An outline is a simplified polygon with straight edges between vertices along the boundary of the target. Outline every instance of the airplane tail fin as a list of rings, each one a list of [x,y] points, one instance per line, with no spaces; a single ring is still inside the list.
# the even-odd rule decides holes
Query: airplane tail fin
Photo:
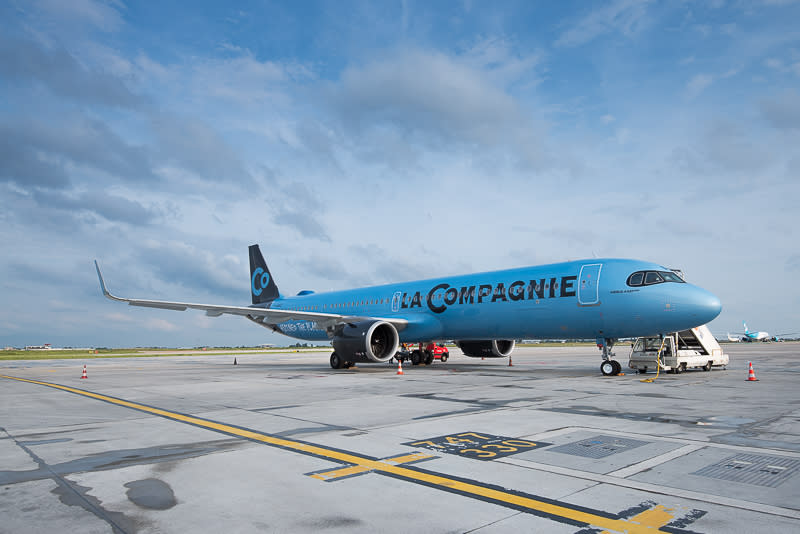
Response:
[[[748,329],[745,321],[743,321],[743,323],[745,334],[749,334],[749,330]]]
[[[256,244],[249,247],[249,254],[252,304],[259,304],[273,301],[281,295],[270,273],[260,250],[259,245]]]

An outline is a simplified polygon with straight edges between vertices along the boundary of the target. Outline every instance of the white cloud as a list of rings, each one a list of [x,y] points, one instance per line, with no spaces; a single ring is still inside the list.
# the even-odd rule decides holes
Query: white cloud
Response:
[[[179,330],[178,326],[172,322],[163,319],[155,318],[149,318],[142,322],[143,328],[164,332],[175,332]]]
[[[91,0],[72,0],[65,2],[58,0],[36,0],[33,3],[38,11],[38,15],[68,26],[83,25],[91,26],[106,32],[117,31],[123,24],[123,19],[119,8],[125,9],[121,3],[114,0],[106,2]]]
[[[592,11],[575,23],[558,38],[555,43],[555,47],[562,47],[579,46],[589,42],[602,35],[617,32],[627,36],[635,34],[646,22],[647,4],[652,2],[649,0],[617,0],[609,4],[605,5]]]
[[[542,165],[545,161],[542,129],[537,123],[534,110],[526,109],[500,84],[491,83],[485,72],[467,60],[437,52],[429,52],[416,49],[406,49],[359,66],[352,66],[344,71],[339,82],[332,86],[329,95],[331,107],[352,141],[360,147],[383,128],[397,129],[410,143],[448,149],[454,144],[480,147],[484,150],[509,151],[512,158],[527,165]]]
[[[712,75],[700,73],[692,77],[686,85],[686,94],[689,99],[694,99],[713,83],[714,79]]]

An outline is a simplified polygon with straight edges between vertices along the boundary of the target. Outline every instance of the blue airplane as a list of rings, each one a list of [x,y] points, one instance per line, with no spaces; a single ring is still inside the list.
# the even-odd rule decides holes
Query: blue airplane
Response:
[[[390,361],[397,352],[400,343],[426,343],[432,340],[454,340],[467,357],[509,357],[517,339],[536,339],[595,338],[602,353],[601,373],[616,376],[622,367],[613,357],[612,347],[619,338],[649,336],[686,330],[709,322],[720,314],[721,301],[708,291],[687,283],[675,271],[653,263],[627,259],[592,259],[322,293],[302,291],[295,296],[285,296],[280,293],[257,245],[249,248],[251,306],[229,306],[123,298],[112,295],[107,289],[96,260],[95,265],[103,294],[110,299],[138,306],[175,310],[198,309],[213,317],[225,314],[239,315],[281,334],[308,341],[331,341],[333,350],[329,363],[333,369],[347,368],[357,363],[377,363]],[[432,355],[417,353],[417,358],[430,363]]]

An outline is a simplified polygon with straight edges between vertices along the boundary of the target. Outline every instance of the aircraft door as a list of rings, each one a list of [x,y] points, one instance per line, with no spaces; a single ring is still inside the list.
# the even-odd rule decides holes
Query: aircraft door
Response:
[[[602,264],[598,263],[596,264],[587,264],[582,266],[579,277],[578,304],[585,306],[599,304],[599,280]]]
[[[400,307],[400,303],[402,295],[402,292],[395,292],[393,295],[391,305],[391,310],[394,312],[398,312]]]

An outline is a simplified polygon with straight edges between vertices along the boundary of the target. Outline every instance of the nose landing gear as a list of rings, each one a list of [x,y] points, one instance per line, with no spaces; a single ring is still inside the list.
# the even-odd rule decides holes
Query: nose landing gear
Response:
[[[608,338],[598,338],[597,343],[598,349],[602,350],[602,355],[603,361],[600,367],[601,373],[605,376],[617,376],[621,372],[622,366],[618,361],[612,359],[614,354],[611,349],[616,341],[616,339]]]

